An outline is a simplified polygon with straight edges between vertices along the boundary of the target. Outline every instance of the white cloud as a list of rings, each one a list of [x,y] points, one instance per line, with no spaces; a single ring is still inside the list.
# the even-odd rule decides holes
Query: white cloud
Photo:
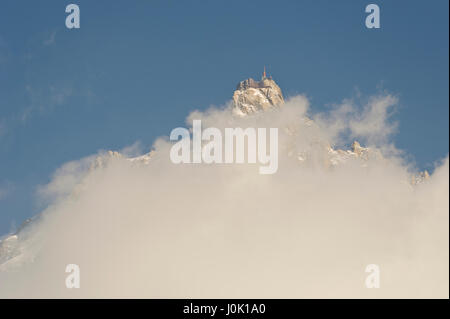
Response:
[[[317,125],[305,120],[304,115],[310,112],[308,99],[300,96],[289,100],[281,110],[244,118],[233,117],[229,109],[211,109],[206,112],[193,112],[186,120],[201,119],[203,127],[279,127],[279,169],[275,175],[259,175],[257,165],[174,165],[169,158],[170,143],[164,137],[154,143],[156,152],[149,165],[140,165],[112,156],[103,168],[89,169],[90,158],[72,162],[63,166],[41,192],[50,203],[34,226],[23,234],[17,246],[23,258],[4,265],[0,277],[0,296],[5,297],[237,297],[362,297],[448,297],[448,260],[449,162],[448,157],[439,165],[428,181],[415,187],[408,183],[410,171],[395,155],[370,158],[365,162],[354,159],[333,168],[326,164],[326,144],[348,129],[351,137],[362,136],[383,146],[394,129],[387,121],[387,110],[396,100],[389,96],[374,98],[362,112],[355,117],[353,107],[343,106],[330,114],[317,116]],[[375,263],[381,268],[381,289],[365,289],[365,266]],[[65,289],[66,264],[78,264],[81,270],[81,289]],[[296,152],[308,152],[308,161],[298,162]]]
[[[315,115],[315,120],[320,124],[327,127],[330,140],[336,142],[341,142],[343,136],[362,140],[370,145],[385,145],[389,139],[397,130],[397,123],[389,120],[398,101],[397,97],[390,95],[378,95],[370,98],[368,102],[361,108],[356,105],[353,100],[346,100],[339,105],[337,105],[328,113],[320,113]]]
[[[353,136],[357,138],[360,137],[365,138],[369,143],[373,145],[385,143],[390,136],[394,133],[397,128],[397,123],[390,123],[387,121],[390,116],[390,109],[397,104],[398,100],[396,97],[390,95],[371,98],[369,102],[365,107],[363,113],[355,118],[352,118],[349,123],[349,126]]]

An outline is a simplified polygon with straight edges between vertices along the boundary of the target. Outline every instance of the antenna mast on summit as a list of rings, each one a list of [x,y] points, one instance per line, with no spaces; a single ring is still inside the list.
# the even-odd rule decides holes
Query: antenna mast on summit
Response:
[[[263,78],[263,79],[266,78],[266,68],[264,65]]]

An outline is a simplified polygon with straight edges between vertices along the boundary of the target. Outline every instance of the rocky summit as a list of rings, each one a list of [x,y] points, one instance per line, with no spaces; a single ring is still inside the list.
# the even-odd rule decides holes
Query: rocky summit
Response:
[[[250,78],[243,81],[239,82],[233,95],[234,108],[235,112],[242,115],[246,115],[260,111],[264,111],[273,107],[278,107],[284,104],[284,98],[280,88],[270,76],[266,76],[265,69],[260,82]]]

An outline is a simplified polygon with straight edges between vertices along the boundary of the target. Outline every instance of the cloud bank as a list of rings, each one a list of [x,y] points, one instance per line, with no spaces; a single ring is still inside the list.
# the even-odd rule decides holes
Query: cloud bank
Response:
[[[38,192],[48,205],[38,219],[20,233],[13,246],[17,256],[2,264],[0,269],[0,297],[53,297],[74,298],[83,297],[210,298],[307,298],[448,297],[449,243],[449,157],[438,163],[430,178],[418,185],[411,185],[410,176],[415,172],[388,140],[397,128],[388,116],[398,100],[389,94],[372,97],[361,109],[347,101],[325,114],[311,114],[308,100],[302,96],[293,97],[280,109],[245,117],[235,117],[229,107],[191,112],[186,122],[201,118],[203,127],[279,127],[279,166],[276,175],[260,175],[256,164],[198,164],[174,165],[168,156],[172,145],[165,136],[156,140],[150,163],[144,164],[118,156],[106,156],[92,169],[95,156],[69,163],[55,172],[51,182]],[[342,152],[343,160],[336,166],[330,160],[330,146],[340,143],[350,144],[356,136],[384,156],[354,157]],[[67,263],[80,265],[80,289],[67,289],[65,285]],[[368,289],[365,285],[367,264],[377,264],[380,268],[380,289]]]

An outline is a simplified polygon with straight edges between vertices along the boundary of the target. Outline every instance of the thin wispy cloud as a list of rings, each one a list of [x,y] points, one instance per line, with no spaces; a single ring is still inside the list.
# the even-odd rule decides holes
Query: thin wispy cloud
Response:
[[[55,44],[56,35],[57,31],[55,30],[50,33],[50,34],[43,42],[44,45],[47,46]]]
[[[10,182],[1,182],[0,180],[0,200],[2,200],[8,197],[14,190],[14,185]]]
[[[27,85],[26,90],[30,102],[28,106],[23,109],[19,117],[23,123],[27,122],[34,113],[41,113],[48,112],[52,110],[56,107],[64,105],[69,97],[73,95],[73,89],[69,87],[51,85],[44,88]]]

